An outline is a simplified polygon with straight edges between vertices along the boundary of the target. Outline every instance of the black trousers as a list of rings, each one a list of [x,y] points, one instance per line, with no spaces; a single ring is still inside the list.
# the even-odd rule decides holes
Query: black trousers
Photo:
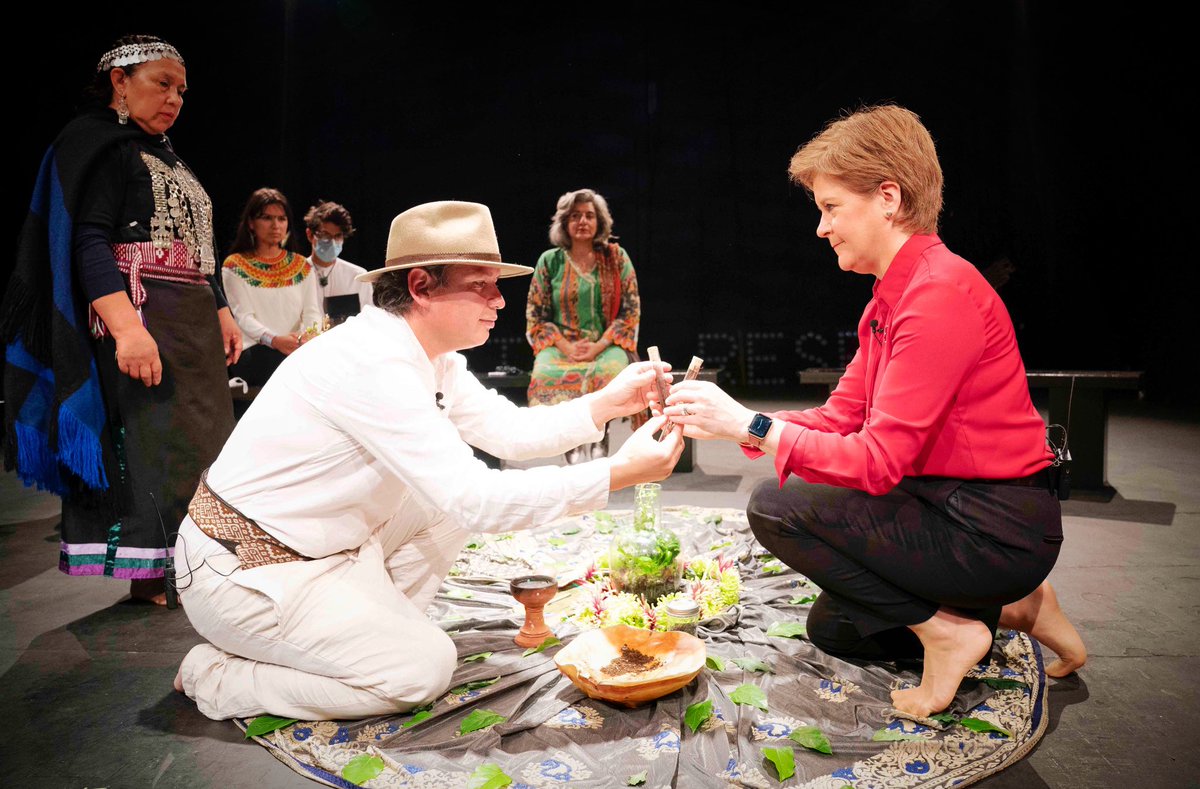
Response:
[[[868,659],[902,659],[919,657],[924,653],[917,638],[906,626],[925,622],[942,606],[955,608],[995,629],[1002,605],[1019,600],[1036,589],[1054,567],[1062,540],[1061,513],[1058,499],[1046,486],[1034,487],[934,478],[906,478],[888,494],[874,496],[858,490],[808,483],[793,477],[781,488],[773,479],[758,485],[746,510],[754,535],[775,556],[816,583],[822,590],[808,617],[808,634],[812,642],[830,654]]]
[[[263,386],[287,356],[271,347],[260,344],[256,344],[245,350],[237,363],[228,367],[229,377],[240,377],[250,385],[259,387]]]

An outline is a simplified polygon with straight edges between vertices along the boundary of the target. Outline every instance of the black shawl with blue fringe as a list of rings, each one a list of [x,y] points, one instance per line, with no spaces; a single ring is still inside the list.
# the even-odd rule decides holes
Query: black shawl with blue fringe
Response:
[[[19,238],[16,264],[0,309],[0,331],[5,347],[4,385],[5,401],[5,469],[15,469],[24,483],[63,495],[80,490],[102,494],[109,489],[113,460],[103,396],[88,327],[86,300],[81,293],[72,263],[73,219],[90,170],[110,147],[143,134],[137,125],[123,126],[115,123],[113,110],[105,108],[81,114],[65,127],[42,160],[28,215]]]

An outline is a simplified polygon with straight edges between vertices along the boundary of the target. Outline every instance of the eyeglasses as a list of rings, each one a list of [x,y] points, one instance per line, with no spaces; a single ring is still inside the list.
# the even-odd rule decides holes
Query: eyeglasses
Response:
[[[345,238],[344,234],[340,233],[332,235],[319,231],[314,233],[314,239],[321,242],[333,241],[338,242],[344,242]]]

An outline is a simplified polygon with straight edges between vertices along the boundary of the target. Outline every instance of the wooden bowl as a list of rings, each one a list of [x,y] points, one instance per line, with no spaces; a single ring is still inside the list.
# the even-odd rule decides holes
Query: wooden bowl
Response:
[[[693,680],[705,665],[706,653],[704,642],[692,635],[678,631],[657,632],[621,625],[584,632],[556,654],[555,661],[559,670],[589,697],[623,705],[632,708],[680,689]]]

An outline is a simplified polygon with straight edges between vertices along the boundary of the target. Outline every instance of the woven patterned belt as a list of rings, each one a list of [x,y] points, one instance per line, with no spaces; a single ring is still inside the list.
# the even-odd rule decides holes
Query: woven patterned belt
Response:
[[[153,242],[115,243],[110,245],[119,270],[129,276],[132,301],[135,307],[139,307],[145,302],[147,294],[141,281],[142,277],[190,284],[205,285],[207,281],[196,265],[186,245],[181,241],[176,240],[168,247],[156,247]]]
[[[142,305],[147,301],[147,293],[142,281],[144,278],[196,285],[207,285],[208,281],[198,268],[187,246],[182,241],[174,240],[169,247],[158,247],[152,242],[114,243],[109,245],[116,261],[118,270],[129,277],[131,300],[140,317]],[[94,337],[101,338],[107,335],[107,326],[89,304],[89,326]]]
[[[214,493],[207,483],[207,469],[202,475],[195,495],[188,507],[188,514],[204,534],[217,541],[239,557],[241,570],[262,566],[310,559],[283,544]]]

